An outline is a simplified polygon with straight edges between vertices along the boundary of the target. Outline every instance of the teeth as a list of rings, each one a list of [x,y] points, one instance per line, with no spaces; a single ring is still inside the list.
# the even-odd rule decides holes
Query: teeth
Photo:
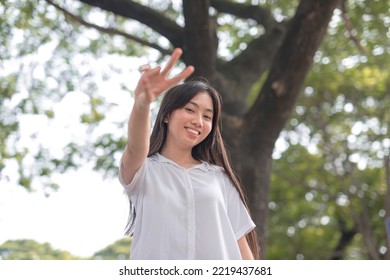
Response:
[[[198,135],[201,133],[193,129],[189,128],[187,128],[188,131],[194,134]]]

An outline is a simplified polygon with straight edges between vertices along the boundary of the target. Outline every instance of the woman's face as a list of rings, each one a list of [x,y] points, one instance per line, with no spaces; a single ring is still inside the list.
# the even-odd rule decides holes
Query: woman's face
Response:
[[[202,141],[208,136],[212,129],[213,119],[213,103],[210,95],[206,92],[199,92],[184,107],[174,111],[164,120],[167,125],[167,137],[165,145],[175,145],[171,147],[182,149],[191,149]]]

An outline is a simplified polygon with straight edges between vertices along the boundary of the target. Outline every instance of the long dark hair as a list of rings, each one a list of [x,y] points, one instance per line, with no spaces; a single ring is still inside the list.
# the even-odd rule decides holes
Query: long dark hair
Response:
[[[213,103],[213,112],[212,129],[208,136],[200,143],[192,148],[192,155],[194,159],[207,162],[213,164],[223,167],[229,178],[238,191],[241,199],[250,214],[246,197],[240,183],[231,166],[230,162],[221,134],[221,95],[204,79],[198,79],[174,86],[166,92],[162,100],[151,135],[149,152],[148,157],[161,151],[166,141],[167,129],[167,125],[164,120],[174,111],[183,107],[190,102],[195,95],[201,92],[205,92],[209,94]],[[260,254],[258,238],[255,230],[252,230],[247,236],[249,246],[255,259],[260,259]],[[128,226],[133,228],[134,224],[134,218]],[[136,213],[130,213],[134,216]],[[130,207],[131,211],[135,211]]]

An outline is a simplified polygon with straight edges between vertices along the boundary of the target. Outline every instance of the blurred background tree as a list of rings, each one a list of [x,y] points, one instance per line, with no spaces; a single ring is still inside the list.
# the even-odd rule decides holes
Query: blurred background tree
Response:
[[[10,240],[0,245],[0,260],[67,260],[82,259],[72,255],[66,251],[61,250],[53,249],[50,244],[46,243],[39,243],[33,240]]]
[[[130,253],[129,249],[131,245],[131,238],[123,238],[110,245],[103,249],[95,253],[92,257],[92,259],[103,260],[122,260],[129,259],[130,257]]]
[[[390,139],[389,135],[390,77],[386,66],[389,62],[389,17],[381,12],[389,10],[389,3],[366,1],[349,2],[348,21],[352,22],[354,29],[346,32],[341,25],[331,24],[328,32],[333,36],[328,36],[314,58],[314,65],[308,77],[292,117],[286,127],[279,140],[286,149],[284,153],[275,155],[275,159],[270,204],[271,213],[269,243],[279,246],[269,246],[269,258],[297,258],[320,259],[389,259],[389,241],[386,237],[385,220],[389,215],[390,176],[388,164]],[[346,34],[354,40],[344,41]]]
[[[84,258],[73,255],[67,251],[55,249],[48,243],[42,243],[32,240],[9,240],[0,245],[0,260],[79,260],[83,259],[102,260],[120,260],[129,259],[130,255],[129,250],[131,243],[131,238],[127,237],[117,241],[103,249],[95,253],[90,258]]]
[[[195,65],[198,75],[206,76],[224,97],[223,131],[236,168],[246,189],[266,258],[281,259],[390,259],[384,223],[390,212],[390,190],[388,162],[390,144],[388,128],[389,120],[389,50],[389,1],[340,0],[336,1],[265,1],[261,0],[243,1],[122,1],[25,1],[1,1],[0,72],[0,180],[10,180],[6,166],[17,166],[19,173],[18,184],[32,190],[35,185],[44,185],[48,193],[60,186],[51,179],[54,173],[75,169],[89,162],[106,176],[116,176],[117,160],[125,144],[124,130],[127,114],[108,131],[95,133],[117,106],[98,93],[99,81],[108,81],[123,70],[118,62],[128,57],[151,56],[160,63],[174,47],[184,48],[183,63]],[[69,139],[61,153],[55,153],[42,145],[22,144],[19,124],[22,119],[40,115],[50,123],[58,117],[52,107],[71,93],[84,94],[89,108],[79,117],[85,132],[92,136],[86,142]],[[109,66],[100,71],[95,67],[98,60],[105,60]],[[121,81],[122,90],[131,92],[128,81]],[[30,139],[31,143],[39,136],[33,134]]]

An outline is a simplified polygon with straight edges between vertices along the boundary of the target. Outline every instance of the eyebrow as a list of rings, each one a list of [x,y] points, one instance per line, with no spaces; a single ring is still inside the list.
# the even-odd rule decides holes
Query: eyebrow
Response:
[[[199,108],[199,106],[196,102],[192,101],[187,102],[193,105],[198,108]],[[214,112],[212,109],[208,108],[207,107],[206,111],[211,113],[215,113]]]

